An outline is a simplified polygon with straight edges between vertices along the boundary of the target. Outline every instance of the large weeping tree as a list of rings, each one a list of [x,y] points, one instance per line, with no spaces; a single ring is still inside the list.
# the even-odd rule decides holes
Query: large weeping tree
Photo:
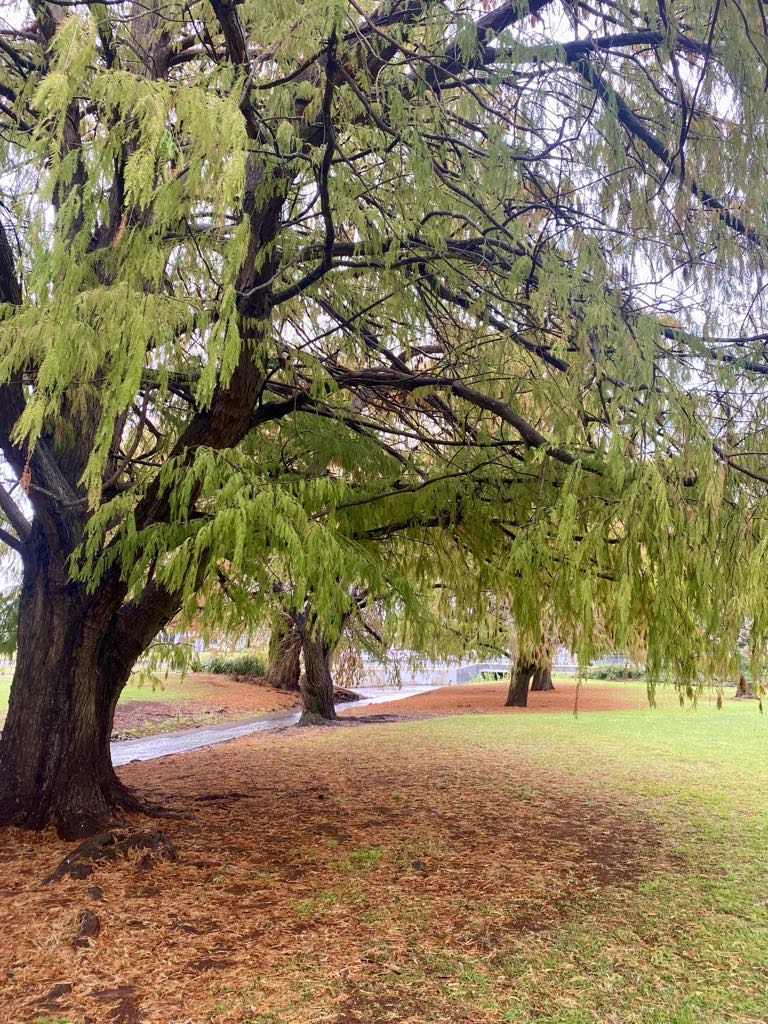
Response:
[[[438,582],[447,605],[475,616],[488,589],[514,593],[514,621],[536,635],[536,594],[549,593],[568,640],[587,658],[594,610],[620,643],[640,632],[652,665],[671,664],[681,681],[696,679],[704,652],[727,660],[746,621],[759,657],[768,622],[761,576],[764,545],[764,320],[766,38],[760,3],[534,0],[513,2],[410,0],[350,3],[207,0],[67,5],[33,0],[27,14],[8,3],[0,48],[0,447],[3,451],[0,538],[23,562],[16,668],[0,751],[0,822],[80,834],[140,805],[111,770],[108,741],[115,704],[137,658],[171,617],[192,613],[202,591],[205,617],[226,623],[240,568],[268,594],[275,574],[305,581],[318,622],[333,635],[349,607],[351,586],[391,587],[404,603]]]

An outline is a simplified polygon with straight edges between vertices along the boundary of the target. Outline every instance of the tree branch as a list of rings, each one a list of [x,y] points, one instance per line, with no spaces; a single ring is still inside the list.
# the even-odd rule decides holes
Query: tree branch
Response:
[[[0,483],[0,508],[8,521],[16,532],[21,542],[26,542],[31,532],[31,525],[8,491]]]
[[[23,544],[15,537],[0,527],[0,543],[4,543],[18,553],[23,556],[26,554],[26,546]]]

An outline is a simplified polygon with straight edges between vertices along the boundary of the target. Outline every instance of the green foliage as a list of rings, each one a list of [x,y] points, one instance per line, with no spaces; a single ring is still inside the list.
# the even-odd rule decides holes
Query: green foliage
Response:
[[[630,664],[622,665],[602,664],[598,664],[589,667],[589,677],[600,680],[612,680],[619,681],[644,679],[646,675],[644,667]]]
[[[162,634],[152,641],[137,664],[134,674],[134,680],[139,687],[149,685],[152,690],[163,687],[163,682],[170,674],[179,674],[182,679],[187,672],[196,670],[199,665],[199,658],[191,645],[186,643],[177,643],[168,639]]]
[[[10,656],[15,653],[17,638],[19,603],[19,588],[14,588],[5,592],[0,592],[0,654]]]
[[[244,652],[239,654],[223,655],[215,655],[208,658],[202,663],[202,670],[213,674],[238,675],[257,677],[263,676],[266,670],[265,663],[261,655],[254,652]]]
[[[765,242],[767,236],[768,42],[758,6],[669,0],[662,18],[654,4],[540,2],[541,18],[528,18],[525,4],[502,4],[487,23],[480,3],[362,6],[252,0],[191,11],[175,0],[132,22],[116,8],[76,8],[50,25],[36,6],[39,32],[14,34],[1,70],[4,254],[23,284],[20,296],[5,281],[0,310],[0,411],[0,441],[35,510],[64,545],[74,581],[137,619],[137,635],[163,618],[200,619],[204,629],[248,629],[290,602],[337,637],[362,587],[381,608],[383,641],[441,654],[475,643],[507,646],[494,609],[505,600],[523,646],[539,642],[543,602],[583,666],[607,649],[621,649],[688,687],[731,670],[745,641],[757,676],[768,652],[768,592],[763,581],[768,542]]]

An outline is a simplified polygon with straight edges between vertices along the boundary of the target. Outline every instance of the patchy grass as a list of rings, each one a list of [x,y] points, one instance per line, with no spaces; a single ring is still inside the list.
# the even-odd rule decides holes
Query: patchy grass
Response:
[[[140,684],[137,677],[132,677],[121,695],[120,702],[146,701],[178,703],[183,700],[206,696],[210,689],[209,685],[196,681],[195,675],[188,675],[183,678],[178,674],[170,674],[161,686],[153,687],[149,683]],[[12,666],[0,666],[0,719],[4,718],[7,707],[13,670]]]
[[[0,1018],[18,1024],[46,1015],[66,1021],[132,1019],[150,1024],[437,1024],[763,1024],[768,1017],[768,899],[765,888],[768,726],[754,703],[680,709],[671,699],[661,709],[579,714],[464,715],[384,726],[286,731],[123,770],[126,780],[195,813],[193,819],[166,823],[182,859],[142,873],[136,860],[99,868],[92,879],[42,888],[38,882],[67,848],[54,838],[5,833],[0,918],[5,940],[0,952]],[[72,946],[79,910],[88,906],[102,917],[102,934],[86,949]],[[45,992],[62,980],[74,988],[45,1007]],[[89,898],[94,882],[105,890],[103,902]]]
[[[178,674],[171,674],[155,687],[148,683],[141,684],[137,676],[132,677],[120,697],[115,716],[115,732],[122,738],[132,738],[247,717],[254,715],[291,708],[298,704],[298,695],[284,693],[262,685],[222,676],[200,673],[191,673],[183,677]],[[5,716],[11,681],[11,669],[0,669],[0,726]]]
[[[155,720],[139,715],[132,719],[136,724],[123,726],[114,730],[112,736],[112,740],[125,740],[149,737],[166,733],[215,725],[228,720],[231,716],[221,715],[211,711],[206,711],[196,714],[183,714],[180,710],[175,713],[172,712],[165,717]]]

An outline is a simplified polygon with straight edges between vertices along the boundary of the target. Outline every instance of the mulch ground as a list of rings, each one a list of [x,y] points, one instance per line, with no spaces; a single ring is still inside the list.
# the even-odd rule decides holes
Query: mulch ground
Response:
[[[645,694],[640,687],[617,684],[585,684],[579,688],[575,681],[559,681],[554,691],[529,694],[529,709],[504,708],[508,684],[501,682],[446,687],[375,706],[375,714],[401,720],[424,718],[438,715],[492,712],[519,713],[529,711],[606,711],[647,707]],[[197,673],[189,677],[197,691],[205,695],[186,697],[171,701],[133,700],[118,704],[113,731],[120,738],[140,732],[193,727],[207,720],[233,720],[263,713],[291,709],[301,706],[298,694],[279,691],[265,685],[262,679],[247,680],[210,674]],[[369,717],[371,708],[352,708],[344,710],[345,715]]]
[[[145,731],[147,726],[161,725],[176,728],[192,727],[207,718],[218,720],[236,719],[268,712],[292,709],[301,703],[298,694],[280,691],[265,685],[262,680],[256,679],[247,681],[233,677],[204,673],[196,673],[189,677],[195,692],[202,692],[204,696],[190,696],[171,701],[133,700],[117,704],[113,731],[118,735],[136,731]]]
[[[641,687],[607,683],[585,683],[580,687],[575,680],[557,682],[554,691],[529,693],[527,709],[504,707],[509,682],[477,683],[459,686],[449,686],[369,707],[344,709],[344,715],[365,716],[373,712],[405,720],[452,714],[485,713],[506,713],[515,715],[539,712],[579,712],[632,710],[648,707],[646,693]]]
[[[514,749],[488,750],[423,741],[423,727],[415,723],[396,728],[362,724],[352,729],[291,729],[121,769],[121,775],[150,798],[163,799],[188,817],[160,822],[178,850],[178,863],[159,862],[149,871],[140,854],[97,866],[90,879],[41,882],[72,846],[47,833],[36,837],[14,829],[0,832],[0,980],[0,1020],[25,1024],[39,1018],[76,1024],[311,1024],[458,1023],[488,1020],[444,1006],[438,969],[413,986],[414,965],[460,955],[491,959],[509,946],[588,908],[591,894],[610,886],[617,892],[669,864],[660,836],[635,806],[606,803],[559,784],[557,766],[546,773],[521,761]],[[86,909],[99,918],[96,937],[76,938]],[[490,699],[499,687],[471,687],[472,693]],[[457,687],[443,702],[464,700]],[[567,703],[567,687],[561,686],[558,699]]]

